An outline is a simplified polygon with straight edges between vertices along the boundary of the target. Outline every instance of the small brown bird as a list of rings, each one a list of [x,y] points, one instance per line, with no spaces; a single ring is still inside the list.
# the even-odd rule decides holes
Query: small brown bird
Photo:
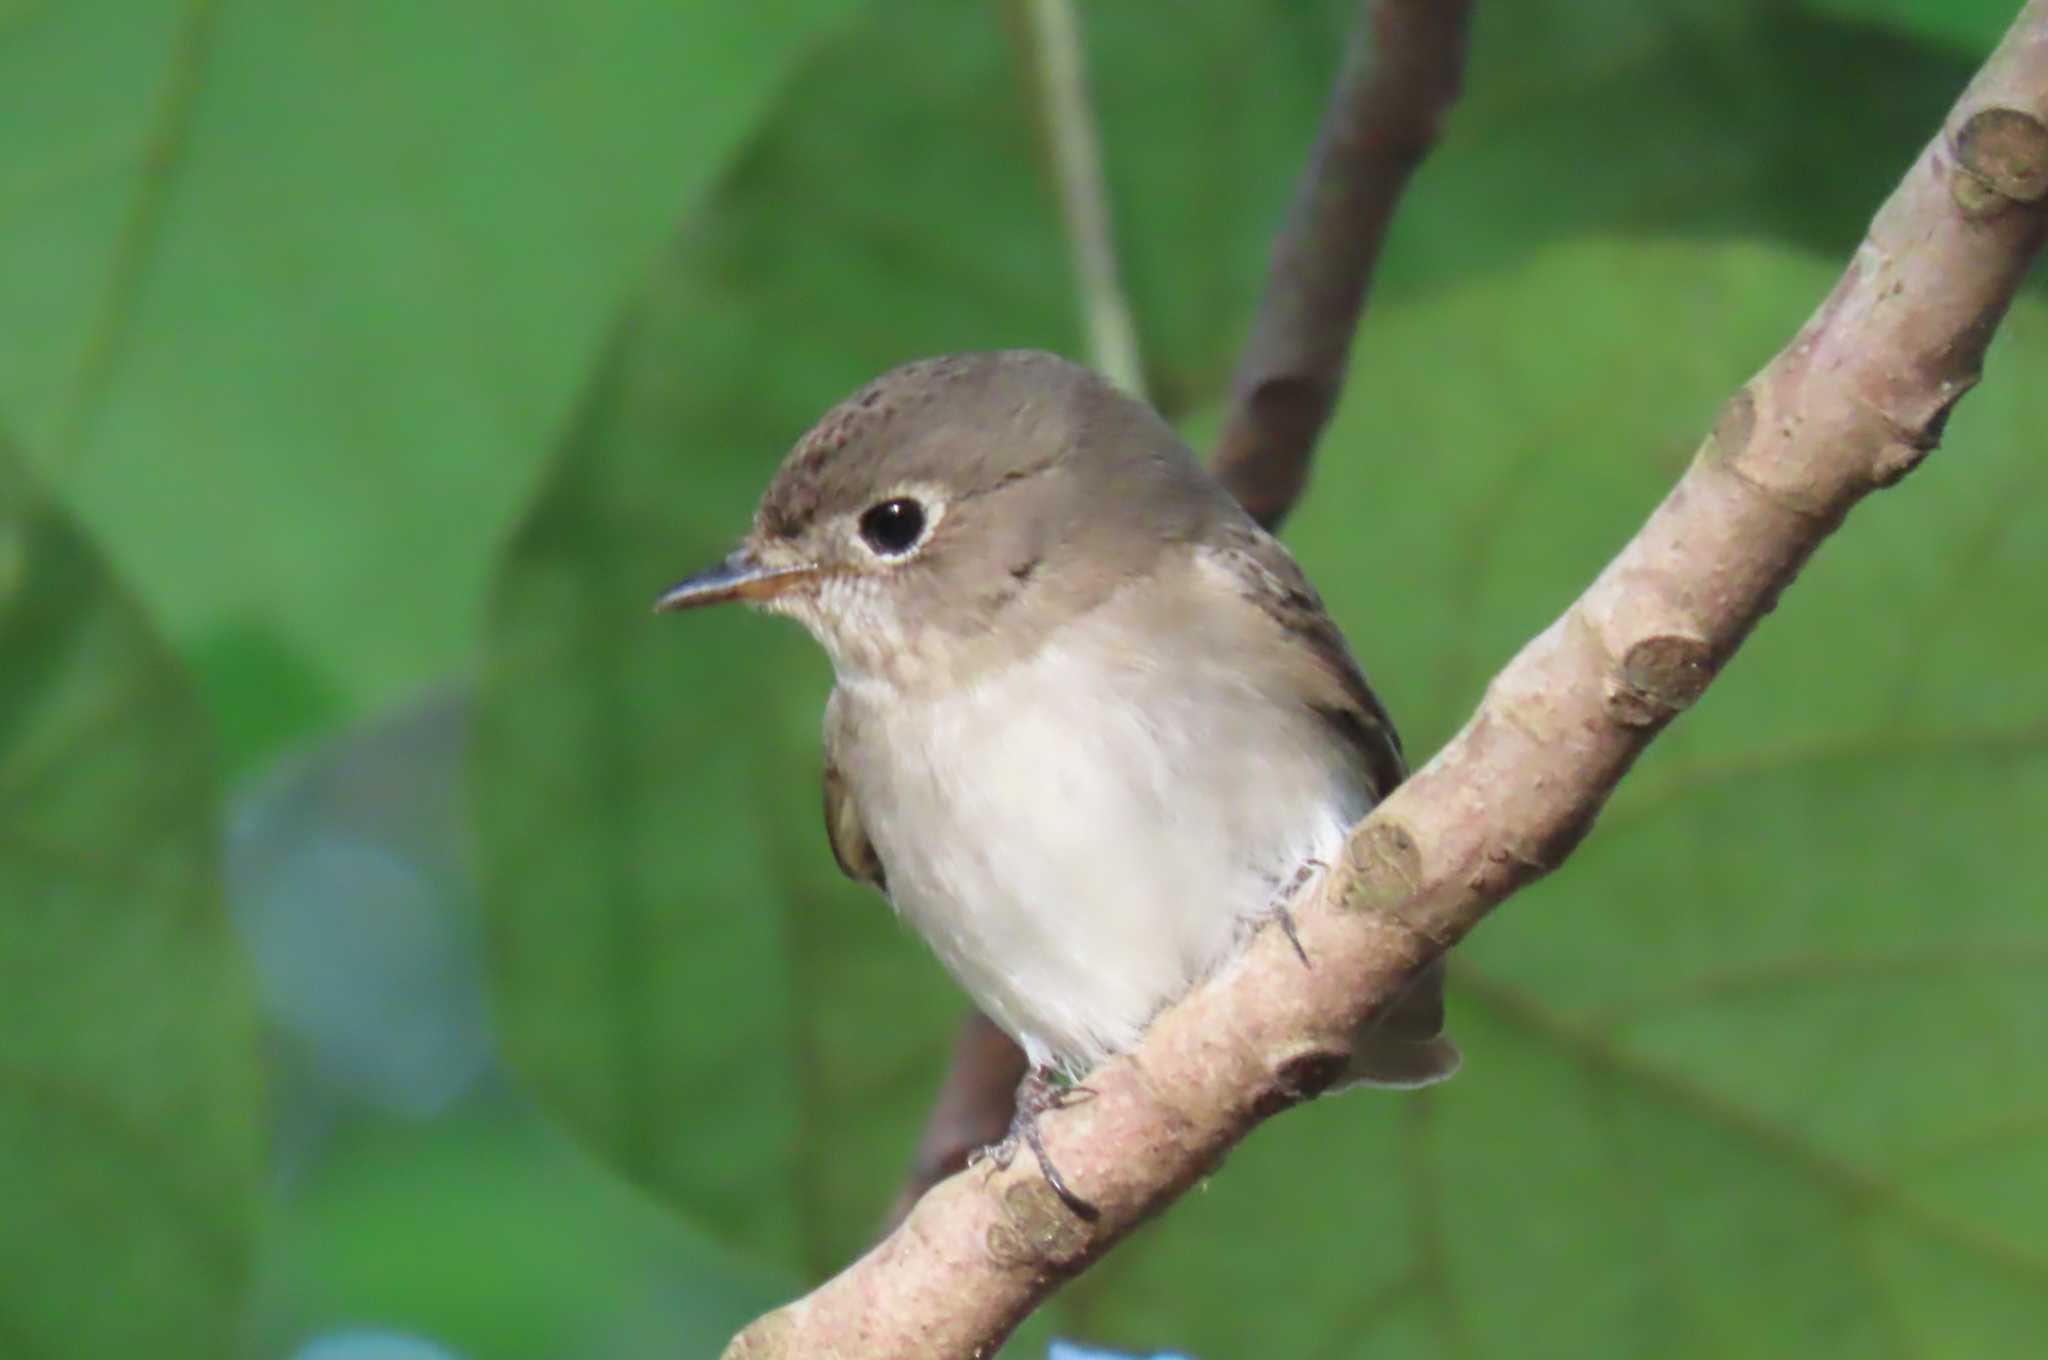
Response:
[[[984,1012],[1021,1044],[1034,1070],[1019,1093],[1017,1126],[1064,1199],[1079,1206],[1038,1145],[1035,1118],[1057,1101],[1057,1085],[1136,1043],[1155,1014],[1225,962],[1260,924],[1282,914],[1287,894],[1341,850],[1345,834],[1405,773],[1395,729],[1292,556],[1248,517],[1156,413],[1078,366],[1046,353],[1017,351],[940,357],[897,368],[838,405],[796,445],[767,489],[742,548],[660,598],[664,611],[739,599],[800,621],[829,653],[838,681],[825,712],[824,820],[835,856],[848,875],[877,889],[916,928]],[[1459,1054],[1441,1033],[1442,977],[1434,968],[1355,1046],[1349,1079],[1384,1086],[1419,1086],[1451,1075]]]

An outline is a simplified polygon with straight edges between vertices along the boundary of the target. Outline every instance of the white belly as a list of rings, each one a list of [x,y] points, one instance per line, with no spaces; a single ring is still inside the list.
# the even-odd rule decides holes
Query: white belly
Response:
[[[1071,626],[1035,655],[942,698],[905,699],[879,687],[845,688],[837,701],[857,705],[862,739],[846,766],[864,822],[886,868],[891,899],[989,1016],[1020,1041],[1034,1064],[1056,1063],[1076,1073],[1133,1044],[1156,1012],[1226,960],[1304,862],[1336,855],[1346,829],[1369,808],[1364,781],[1345,748],[1310,711],[1260,692],[1191,637],[1153,636],[1134,649],[1126,620],[1106,612]]]

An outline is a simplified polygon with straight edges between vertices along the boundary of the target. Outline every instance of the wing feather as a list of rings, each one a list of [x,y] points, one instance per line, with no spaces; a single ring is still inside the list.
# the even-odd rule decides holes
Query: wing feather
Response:
[[[826,709],[823,780],[823,813],[828,842],[836,862],[847,877],[887,895],[886,871],[864,825],[853,791],[840,766],[839,753],[849,744],[851,719],[836,690]]]
[[[1250,522],[1227,536],[1213,559],[1231,574],[1249,601],[1277,623],[1281,645],[1297,648],[1303,664],[1296,673],[1307,702],[1356,756],[1368,779],[1374,804],[1384,799],[1407,775],[1397,731],[1311,585],[1284,546]],[[1358,1037],[1345,1083],[1401,1087],[1425,1085],[1450,1077],[1461,1063],[1457,1047],[1443,1035],[1444,969],[1438,959]]]
[[[1369,778],[1374,803],[1384,799],[1406,775],[1405,761],[1393,722],[1372,690],[1319,597],[1289,553],[1277,540],[1247,520],[1239,531],[1228,534],[1211,559],[1230,573],[1247,599],[1279,626],[1283,644],[1300,652],[1302,689],[1310,706],[1355,753]]]

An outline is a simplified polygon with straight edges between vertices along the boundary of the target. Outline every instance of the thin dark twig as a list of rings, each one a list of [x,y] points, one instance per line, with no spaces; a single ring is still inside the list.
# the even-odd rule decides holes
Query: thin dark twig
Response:
[[[908,1176],[883,1220],[882,1233],[892,1232],[926,1190],[963,1168],[972,1152],[999,1141],[1010,1127],[1016,1091],[1029,1066],[1021,1049],[979,1011],[971,1011],[961,1020],[947,1076],[929,1115]]]
[[[1351,343],[1365,305],[1373,269],[1404,186],[1436,140],[1440,122],[1459,91],[1471,0],[1366,0],[1296,199],[1275,244],[1260,312],[1234,377],[1232,404],[1213,456],[1214,471],[1260,523],[1271,529],[1292,509],[1305,487],[1315,444],[1341,393]]]

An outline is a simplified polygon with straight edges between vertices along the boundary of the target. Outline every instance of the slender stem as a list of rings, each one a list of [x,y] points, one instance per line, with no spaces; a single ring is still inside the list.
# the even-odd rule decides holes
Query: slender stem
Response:
[[[1379,252],[1407,181],[1436,141],[1440,122],[1459,91],[1466,47],[1470,0],[1363,0],[1347,52],[1288,219],[1276,240],[1257,320],[1233,379],[1232,402],[1212,460],[1216,473],[1261,524],[1276,528],[1304,491],[1316,443],[1341,394],[1351,344],[1365,308]]]
[[[1073,0],[1013,0],[1021,10],[1020,32],[1024,67],[1047,142],[1061,215],[1074,266],[1091,365],[1124,390],[1144,396],[1143,366],[1132,311],[1120,279],[1105,173],[1086,70],[1085,53]]]
[[[167,201],[183,163],[200,86],[215,39],[220,0],[186,0],[165,73],[155,99],[148,137],[102,287],[94,306],[91,330],[60,404],[47,465],[60,480],[70,472],[90,440],[93,421],[123,358],[146,273],[160,247]]]

